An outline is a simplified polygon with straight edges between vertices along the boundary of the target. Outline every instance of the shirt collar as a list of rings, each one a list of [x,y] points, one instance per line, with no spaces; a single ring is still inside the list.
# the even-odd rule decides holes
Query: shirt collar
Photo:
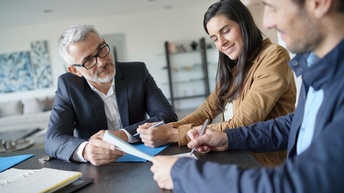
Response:
[[[314,52],[311,52],[307,58],[307,66],[310,67],[320,59]]]
[[[310,52],[301,54],[297,54],[289,63],[289,65],[293,70],[297,76],[302,75],[302,82],[308,86],[312,86],[315,90],[319,90],[324,84],[331,84],[334,79],[342,78],[342,73],[344,73],[344,61],[343,57],[344,49],[344,39],[339,43],[327,54],[323,57],[318,59],[309,66],[308,65],[307,60],[311,54]]]
[[[110,86],[111,90],[110,88],[106,96],[109,96],[113,94],[115,89],[115,78],[113,78],[112,81],[111,88]],[[86,80],[89,85],[91,89],[99,94],[99,93],[104,94],[102,93],[96,88],[87,80]]]

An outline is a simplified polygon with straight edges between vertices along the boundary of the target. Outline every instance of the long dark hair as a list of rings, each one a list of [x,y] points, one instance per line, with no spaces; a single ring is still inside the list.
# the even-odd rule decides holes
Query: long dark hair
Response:
[[[215,16],[222,15],[226,16],[229,19],[238,23],[239,24],[244,44],[242,49],[236,61],[232,60],[226,55],[219,51],[219,56],[218,67],[216,77],[216,91],[219,96],[216,103],[219,109],[224,110],[226,103],[235,99],[240,95],[244,83],[245,77],[252,65],[252,62],[248,60],[255,54],[256,55],[260,52],[263,40],[262,34],[256,25],[251,14],[245,5],[239,0],[222,0],[213,4],[212,4],[204,15],[203,23],[205,31],[209,34],[206,26],[209,20]],[[234,66],[236,66],[236,71],[235,76],[231,73]]]

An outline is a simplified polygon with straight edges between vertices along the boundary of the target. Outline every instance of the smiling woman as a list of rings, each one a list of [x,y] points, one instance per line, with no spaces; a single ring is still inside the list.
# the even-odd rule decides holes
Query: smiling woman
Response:
[[[214,129],[222,131],[263,121],[289,114],[294,111],[296,98],[296,88],[293,73],[287,63],[290,59],[288,51],[281,46],[272,43],[269,38],[265,38],[255,23],[251,14],[245,5],[238,0],[223,0],[211,5],[204,15],[203,25],[205,30],[210,36],[218,50],[218,67],[216,77],[216,88],[198,108],[192,113],[180,120],[163,126],[156,132],[146,133],[143,137],[145,144],[157,144],[154,140],[161,142],[163,137],[165,143],[178,142],[180,146],[186,145],[191,139],[186,135],[189,130],[199,128],[206,119],[213,120],[221,114],[224,119],[219,123],[213,123],[208,126]],[[286,151],[281,150],[276,152],[252,153],[261,163],[267,166],[275,166],[280,164],[286,157]]]

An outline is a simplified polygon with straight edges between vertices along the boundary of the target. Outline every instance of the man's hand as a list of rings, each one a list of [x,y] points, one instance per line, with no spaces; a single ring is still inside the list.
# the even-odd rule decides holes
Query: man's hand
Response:
[[[151,172],[152,171],[154,175],[153,177],[156,182],[157,182],[159,187],[165,189],[169,189],[169,190],[173,189],[173,181],[171,177],[171,169],[172,167],[179,158],[178,157],[170,156],[155,156],[153,160],[153,164],[151,168]]]
[[[83,151],[82,155],[84,159],[90,162],[94,165],[97,166],[113,162],[125,154],[124,152],[120,151],[113,145],[107,142],[103,141],[103,137],[106,130],[102,130],[90,137],[88,144],[85,147]],[[128,139],[123,131],[109,131],[122,139]],[[124,136],[121,134],[124,133]]]
[[[158,147],[162,145],[164,145],[168,143],[177,142],[178,140],[178,130],[166,124],[165,124],[155,127],[148,129],[150,127],[154,124],[152,123],[146,123],[144,124],[139,126],[137,130],[138,133],[140,133],[140,136],[144,144],[149,147]]]
[[[208,153],[210,150],[215,151],[224,151],[228,149],[228,139],[226,133],[222,131],[218,131],[207,128],[205,132],[202,136],[199,136],[200,131],[201,127],[196,127],[188,131],[187,135],[189,136],[191,140],[187,145],[190,149],[196,147],[196,151],[203,153]]]

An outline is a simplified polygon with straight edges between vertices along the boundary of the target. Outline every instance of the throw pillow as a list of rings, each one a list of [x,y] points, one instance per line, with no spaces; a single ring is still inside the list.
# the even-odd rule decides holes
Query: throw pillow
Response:
[[[54,97],[47,97],[44,99],[37,99],[40,101],[43,111],[47,111],[52,110],[52,106],[54,101]]]
[[[34,99],[23,99],[22,103],[23,103],[24,108],[23,109],[23,113],[26,114],[38,113],[43,112],[43,110],[41,102],[37,99],[33,98]]]
[[[23,106],[20,100],[15,100],[17,101],[11,101],[1,102],[0,105],[0,117],[8,116],[19,115],[23,113]]]

